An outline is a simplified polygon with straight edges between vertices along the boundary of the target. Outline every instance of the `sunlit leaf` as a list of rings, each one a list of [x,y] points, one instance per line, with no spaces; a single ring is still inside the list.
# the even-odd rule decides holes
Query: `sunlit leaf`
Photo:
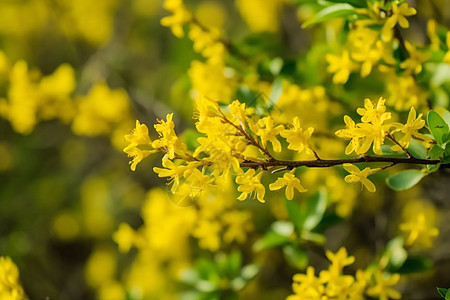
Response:
[[[308,264],[308,258],[306,252],[293,246],[294,245],[288,245],[284,247],[283,248],[283,252],[288,263],[292,266],[298,269],[305,269]]]
[[[319,224],[322,219],[326,209],[327,205],[327,193],[322,189],[307,198],[306,202],[306,206],[303,211],[304,217],[303,229],[309,231],[315,228]]]
[[[429,128],[435,139],[438,144],[442,144],[447,141],[446,140],[448,137],[449,127],[447,124],[441,117],[438,113],[434,111],[429,111],[427,119]]]
[[[347,3],[340,3],[338,4],[332,5],[325,8],[320,11],[311,19],[305,22],[302,26],[304,28],[314,24],[319,23],[330,20],[336,18],[347,17],[352,15],[356,15],[355,7]]]
[[[418,183],[426,174],[420,171],[421,170],[417,170],[413,169],[415,170],[408,170],[397,173],[387,178],[386,179],[386,184],[394,190],[399,191],[406,190],[412,187]]]

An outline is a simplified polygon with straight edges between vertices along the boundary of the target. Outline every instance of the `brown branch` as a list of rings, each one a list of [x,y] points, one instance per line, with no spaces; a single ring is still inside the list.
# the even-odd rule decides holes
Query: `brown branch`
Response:
[[[412,156],[406,148],[398,142],[392,134],[388,134],[386,137],[389,139],[401,148],[404,152],[409,158],[412,157]]]
[[[256,140],[250,135],[246,132],[242,126],[238,126],[236,125],[227,118],[223,112],[219,109],[219,111],[222,115],[224,121],[232,126],[236,129],[247,139],[249,143],[256,147],[260,150],[268,157],[269,161],[271,161],[275,160],[268,150],[259,144],[257,140]],[[245,121],[246,120],[242,121],[245,122]]]
[[[315,167],[319,168],[330,167],[347,163],[373,163],[377,162],[384,163],[390,163],[389,167],[398,164],[417,164],[428,165],[426,164],[434,165],[440,163],[440,160],[436,160],[420,159],[412,157],[405,158],[391,157],[358,156],[360,157],[342,159],[330,160],[323,160],[325,159],[317,160],[291,161],[279,160],[274,160],[263,162],[258,162],[248,161],[240,163],[241,167],[259,168],[280,167],[286,167],[275,171],[276,172],[303,166],[308,167]]]

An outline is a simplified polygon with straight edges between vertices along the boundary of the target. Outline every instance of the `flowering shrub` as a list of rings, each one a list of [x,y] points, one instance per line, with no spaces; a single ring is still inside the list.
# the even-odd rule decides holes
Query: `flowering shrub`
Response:
[[[0,299],[52,298],[141,299],[423,299],[438,296],[434,287],[448,285],[445,279],[448,225],[443,221],[449,212],[447,184],[450,159],[450,33],[448,29],[448,4],[438,1],[371,0],[329,1],[277,0],[236,2],[165,0],[101,1],[95,4],[82,1],[56,1],[52,7],[39,0],[0,4],[5,21],[14,18],[33,19],[16,28],[0,27],[0,37],[5,46],[0,53],[0,114],[5,137],[0,139],[1,169],[8,187],[0,195],[3,202],[16,200],[2,215],[8,231],[2,233],[0,268]],[[50,41],[41,51],[55,55],[46,60],[22,45],[36,38]],[[48,267],[48,281],[41,279],[34,283],[32,273],[45,268],[32,266],[38,261]],[[18,263],[24,285],[19,284],[18,269],[10,257]],[[443,298],[450,294],[446,288],[437,288]],[[31,187],[20,193],[17,187],[27,183]],[[49,234],[31,235],[35,227]],[[56,44],[71,51],[54,50]],[[34,253],[34,245],[46,245]],[[130,159],[127,167],[122,149]],[[81,250],[73,257],[73,247]]]

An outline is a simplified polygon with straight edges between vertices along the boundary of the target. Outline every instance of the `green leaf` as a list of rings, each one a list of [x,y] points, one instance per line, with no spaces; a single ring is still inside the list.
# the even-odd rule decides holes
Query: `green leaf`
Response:
[[[406,250],[404,249],[403,245],[404,243],[402,238],[401,237],[397,237],[388,242],[387,246],[386,247],[384,255],[388,257],[389,265],[389,269],[390,267],[391,271],[396,272],[405,262],[407,258],[408,254]]]
[[[445,111],[443,114],[443,118],[447,125],[450,127],[450,113],[449,111]]]
[[[427,119],[429,128],[435,139],[437,143],[441,145],[441,144],[445,143],[448,137],[449,127],[447,124],[441,117],[438,113],[434,111],[429,111]]]
[[[250,280],[256,276],[260,269],[261,268],[257,265],[255,264],[251,264],[243,267],[241,271],[241,277],[248,281],[249,280]]]
[[[271,73],[275,76],[279,75],[279,74],[282,69],[284,64],[283,59],[279,57],[276,57],[270,61],[268,66]]]
[[[275,221],[271,226],[271,230],[276,233],[283,236],[290,237],[294,232],[294,228],[295,230],[293,223],[289,221],[283,221],[279,220],[281,221]]]
[[[302,27],[305,28],[311,25],[329,20],[336,18],[346,17],[352,15],[356,15],[355,7],[347,3],[341,3],[333,5],[332,5],[325,8],[320,11],[312,18],[303,24]]]
[[[443,149],[438,145],[433,145],[433,147],[429,150],[428,157],[433,160],[438,160],[444,157],[444,154],[445,150]],[[431,164],[426,166],[429,172],[436,172],[438,169],[439,171],[440,163],[432,165]]]
[[[325,235],[318,233],[306,231],[303,231],[301,235],[301,238],[304,240],[313,242],[317,244],[322,245],[325,243],[326,239]]]
[[[445,150],[441,147],[438,145],[433,145],[433,146],[429,151],[428,155],[430,159],[435,160],[437,160],[443,157],[444,155]]]
[[[408,148],[408,151],[413,157],[421,159],[426,159],[427,157],[427,151],[423,145],[419,142],[413,139],[411,139],[410,144]]]
[[[344,220],[345,219],[341,217],[334,213],[330,213],[332,214],[325,214],[320,223],[315,227],[314,231],[317,232],[322,232],[322,233],[328,228],[332,226],[343,222]]]
[[[228,260],[227,268],[228,270],[230,275],[235,276],[236,276],[239,274],[242,264],[242,256],[240,252],[238,251],[234,251],[229,255]]]
[[[288,213],[289,218],[295,226],[299,232],[301,232],[303,228],[304,217],[300,209],[299,205],[294,201],[285,199],[285,206]]]
[[[444,297],[442,298],[446,297],[446,295],[448,291],[448,289],[442,288],[437,288],[437,290],[441,297]]]
[[[255,242],[253,246],[253,251],[258,252],[263,250],[272,248],[287,244],[291,242],[291,238],[276,233],[272,231],[267,232],[262,238]]]
[[[268,103],[268,108],[269,112],[271,111],[278,101],[280,97],[282,94],[282,82],[283,82],[282,78],[279,78],[275,79],[272,85],[272,87],[269,99],[270,103]]]
[[[323,217],[327,206],[327,196],[326,192],[322,189],[321,189],[306,199],[306,206],[303,211],[304,217],[303,229],[309,231],[313,229],[319,224]]]
[[[404,263],[396,272],[401,274],[405,274],[423,272],[430,270],[433,266],[433,262],[429,258],[421,257],[408,257]]]
[[[359,8],[363,8],[367,7],[367,1],[363,0],[327,0],[328,2],[339,3],[347,3],[355,7]]]
[[[393,190],[400,191],[406,190],[412,187],[420,181],[426,174],[422,172],[419,170],[407,170],[395,174],[387,178],[386,179],[386,183],[389,187],[393,189]]]
[[[306,253],[302,250],[297,248],[292,245],[288,245],[284,247],[283,248],[283,252],[287,262],[292,266],[298,269],[302,270],[306,268],[308,264],[308,257]]]
[[[450,300],[450,289],[447,289],[447,292],[445,296],[445,300]]]

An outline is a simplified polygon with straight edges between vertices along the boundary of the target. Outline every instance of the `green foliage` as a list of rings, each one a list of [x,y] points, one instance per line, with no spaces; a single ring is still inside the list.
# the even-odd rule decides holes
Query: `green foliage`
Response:
[[[229,255],[222,253],[216,254],[213,260],[202,258],[196,262],[194,268],[184,270],[180,276],[180,281],[191,287],[191,289],[181,294],[181,299],[237,299],[236,292],[244,288],[248,281],[255,277],[259,270],[258,266],[254,264],[242,265],[242,254],[238,251],[232,251]]]
[[[450,300],[450,289],[441,288],[437,288],[437,290],[441,297],[445,299],[446,300]]]
[[[427,151],[423,145],[419,142],[413,139],[412,139],[408,148],[408,151],[413,157],[421,159],[426,159],[427,157]]]
[[[306,22],[301,26],[305,28],[315,24],[327,21],[332,19],[346,17],[357,17],[358,15],[354,7],[347,3],[338,3],[340,4],[335,4],[324,8],[319,12],[311,19]]]
[[[430,111],[427,118],[429,128],[434,137],[435,141],[440,145],[442,145],[446,143],[449,137],[448,135],[449,131],[449,127],[448,125],[437,112],[433,111]]]
[[[386,184],[393,189],[397,191],[401,191],[406,190],[412,187],[418,183],[426,174],[419,170],[407,170],[400,172],[393,175],[387,178],[386,179]]]

